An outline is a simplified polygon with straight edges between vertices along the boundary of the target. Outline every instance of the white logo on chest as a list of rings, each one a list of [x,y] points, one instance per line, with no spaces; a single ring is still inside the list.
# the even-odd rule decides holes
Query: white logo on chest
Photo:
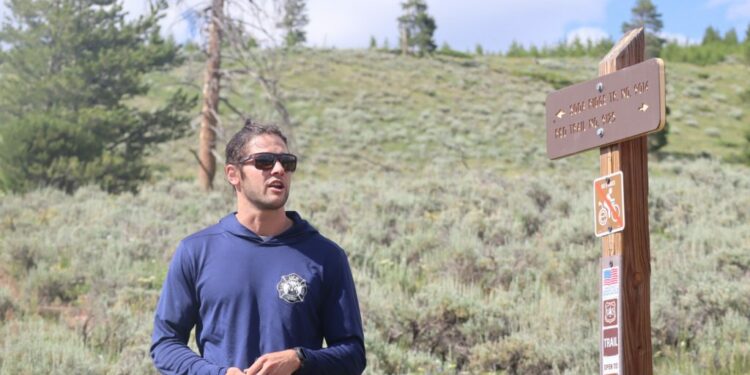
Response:
[[[293,303],[302,302],[307,292],[307,284],[305,280],[295,273],[293,273],[282,276],[281,279],[277,285],[277,290],[279,294],[279,298],[289,303]]]

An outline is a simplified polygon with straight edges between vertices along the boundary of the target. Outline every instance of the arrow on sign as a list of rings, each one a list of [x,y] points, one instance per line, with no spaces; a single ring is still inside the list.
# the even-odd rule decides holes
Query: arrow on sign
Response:
[[[565,114],[566,113],[562,110],[559,110],[556,115],[557,118],[562,118]]]
[[[650,107],[645,103],[642,103],[641,107],[639,107],[639,111],[644,112]]]

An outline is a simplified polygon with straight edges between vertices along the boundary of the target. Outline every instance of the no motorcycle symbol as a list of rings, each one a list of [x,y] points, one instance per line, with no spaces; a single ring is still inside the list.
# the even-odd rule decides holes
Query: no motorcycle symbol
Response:
[[[598,178],[594,182],[594,208],[595,236],[601,237],[624,230],[625,220],[623,178],[622,171]]]

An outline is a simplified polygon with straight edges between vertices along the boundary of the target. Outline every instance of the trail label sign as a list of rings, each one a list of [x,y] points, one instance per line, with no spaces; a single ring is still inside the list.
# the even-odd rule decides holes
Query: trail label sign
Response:
[[[620,293],[621,287],[621,256],[605,257],[601,265],[601,303],[600,307],[601,325],[600,358],[601,368],[600,374],[605,375],[619,375],[623,374],[622,367],[623,360],[622,341],[622,320],[620,317],[622,313]]]
[[[576,84],[551,93],[546,100],[547,153],[550,159],[556,159],[662,130],[665,123],[665,85],[664,64],[661,59],[654,58],[583,83]]]
[[[620,170],[619,172],[598,178],[593,182],[594,198],[594,211],[595,233],[596,237],[601,237],[624,230],[625,224],[624,195],[623,178],[623,174]]]

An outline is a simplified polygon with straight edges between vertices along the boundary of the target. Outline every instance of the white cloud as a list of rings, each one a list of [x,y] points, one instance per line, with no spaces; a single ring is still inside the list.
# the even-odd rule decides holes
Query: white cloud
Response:
[[[726,7],[726,11],[725,15],[728,20],[732,20],[734,21],[739,20],[750,19],[750,0],[709,0],[706,5],[710,8],[722,7]]]
[[[476,44],[480,44],[487,50],[497,51],[505,48],[514,40],[527,45],[534,43],[539,46],[553,44],[565,39],[567,29],[576,25],[600,24],[604,22],[606,1],[596,0],[528,0],[524,1],[502,0],[429,0],[428,11],[435,19],[438,26],[435,35],[436,43],[448,42],[453,48],[461,50],[473,50]],[[401,12],[401,0],[308,0],[307,5],[310,22],[306,29],[308,46],[333,46],[341,48],[362,48],[367,46],[371,37],[375,37],[379,45],[387,38],[392,48],[398,44],[397,19]],[[185,32],[187,26],[182,26],[179,19],[180,12],[170,8],[166,22],[176,35]],[[196,0],[187,0],[182,3],[206,3]],[[138,0],[127,0],[128,3],[143,3]],[[178,40],[186,39],[178,36]]]
[[[604,22],[606,1],[596,0],[530,0],[524,1],[502,0],[433,0],[428,2],[428,12],[435,18],[437,26],[435,41],[439,45],[446,41],[456,50],[473,50],[476,44],[481,44],[485,50],[497,51],[506,48],[514,40],[524,44],[554,44],[564,38],[566,29],[575,24],[595,24]],[[307,29],[309,44],[343,47],[366,47],[372,35],[380,43],[387,38],[392,48],[398,43],[397,19],[401,12],[401,0],[309,0],[308,5],[310,23]]]
[[[193,15],[210,5],[206,0],[169,0],[169,5],[161,22],[162,34],[174,36],[178,42],[183,42],[189,40],[195,40],[200,38],[199,32],[196,28],[197,21]],[[145,0],[123,0],[123,9],[127,14],[126,18],[131,20],[136,18],[141,15],[146,14],[149,10],[149,2]]]
[[[592,27],[581,27],[576,29],[569,31],[566,36],[566,41],[570,43],[574,42],[576,38],[583,43],[585,43],[590,40],[593,44],[601,40],[610,38],[610,36],[607,32],[600,28]]]
[[[525,45],[534,44],[538,46],[555,44],[564,38],[568,28],[578,25],[600,24],[604,22],[606,1],[596,0],[528,0],[524,1],[502,0],[497,1],[481,0],[472,0],[456,1],[444,0],[430,2],[430,8],[435,17],[438,27],[435,38],[440,42],[447,41],[458,50],[472,49],[476,43],[481,43],[486,51],[495,51],[506,48],[514,40]]]
[[[396,45],[398,36],[396,19],[400,14],[401,7],[399,1],[389,0],[354,1],[350,0],[309,0],[307,6],[310,23],[306,29],[308,44],[315,46],[334,46],[343,48],[366,47],[371,36],[377,37],[379,45],[386,37],[392,47]]]
[[[727,15],[730,20],[750,19],[750,0],[746,0],[744,1],[736,1],[732,3],[727,11]]]
[[[170,5],[165,12],[165,16],[161,21],[163,33],[173,35],[178,42],[182,42],[190,40],[198,41],[202,39],[201,30],[203,26],[205,13],[211,6],[211,0],[169,0]],[[256,14],[252,12],[247,0],[235,1],[225,0],[224,13],[235,19],[240,19],[257,25]],[[260,7],[266,16],[262,17],[262,27],[269,32],[279,20],[279,13],[272,8],[273,0],[254,0],[253,3]],[[148,4],[143,4],[145,0],[124,0],[125,9],[131,11],[135,14],[144,14],[148,9]],[[271,37],[278,40],[278,34],[268,36],[256,35],[260,43],[267,43]]]

